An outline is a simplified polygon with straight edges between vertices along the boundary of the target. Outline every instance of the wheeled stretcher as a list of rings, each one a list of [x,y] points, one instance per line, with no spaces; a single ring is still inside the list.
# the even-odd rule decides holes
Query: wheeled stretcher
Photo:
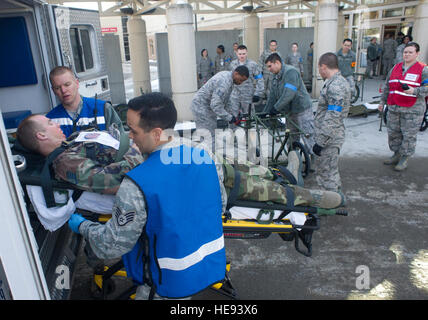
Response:
[[[306,256],[312,256],[312,233],[320,228],[319,215],[347,215],[346,210],[334,209],[327,209],[289,205],[283,205],[275,203],[238,200],[232,196],[222,217],[224,233],[224,238],[239,239],[265,239],[273,233],[277,233],[283,241],[294,241],[295,250]],[[27,204],[38,216],[41,221],[40,206],[47,210],[55,206],[55,192],[59,190],[68,190],[68,197],[65,206],[70,203],[76,205],[66,213],[70,215],[76,211],[80,213],[89,220],[105,223],[111,218],[111,210],[105,209],[106,202],[110,201],[112,208],[114,201],[114,196],[108,196],[84,192],[77,190],[71,184],[53,179],[50,164],[40,157],[30,154],[19,148],[12,148],[20,182],[23,187]],[[120,263],[95,271],[94,281],[103,298],[115,288],[111,276],[126,276],[126,272],[122,270],[124,264]],[[227,263],[226,277],[221,283],[215,284],[212,288],[225,295],[234,298],[238,298],[228,274],[231,265]],[[40,187],[44,197],[42,203],[35,203],[28,186],[35,186]],[[98,196],[103,198],[99,201],[104,205],[104,208],[96,210],[94,204],[87,206],[79,206],[82,197],[96,202]],[[134,287],[116,297],[120,299],[129,299],[135,291]],[[68,219],[66,215],[63,219],[62,224],[66,223]]]

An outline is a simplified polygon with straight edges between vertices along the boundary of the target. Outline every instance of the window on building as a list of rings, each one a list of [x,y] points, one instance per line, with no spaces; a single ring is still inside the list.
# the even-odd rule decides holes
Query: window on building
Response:
[[[393,17],[402,16],[403,14],[403,8],[395,8],[397,9],[393,9],[383,10],[383,16],[384,18]]]
[[[121,17],[122,21],[122,25],[123,39],[124,50],[125,56],[125,60],[128,61],[130,60],[130,56],[129,43],[128,37],[127,24],[128,18],[127,16],[123,16]]]
[[[94,33],[92,26],[83,25],[81,26],[72,26],[69,31],[72,50],[73,59],[75,67],[77,73],[85,72],[89,70],[94,68],[94,63],[93,52],[95,45],[91,41],[91,33]]]
[[[416,7],[414,6],[410,7],[407,7],[406,6],[404,15],[407,16],[414,16],[416,12]]]
[[[370,11],[366,12],[363,12],[362,14],[364,19],[368,20],[377,19],[379,18],[379,11]]]

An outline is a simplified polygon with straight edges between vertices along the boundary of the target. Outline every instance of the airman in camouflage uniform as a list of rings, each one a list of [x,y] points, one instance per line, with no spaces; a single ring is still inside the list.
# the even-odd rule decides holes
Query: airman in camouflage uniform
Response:
[[[270,94],[265,107],[264,112],[274,114],[281,112],[287,115],[287,120],[290,120],[287,125],[291,132],[290,143],[302,139],[308,151],[312,153],[312,148],[315,143],[314,136],[314,118],[312,108],[312,102],[301,77],[298,71],[293,67],[281,62],[279,55],[273,54],[267,60],[266,65],[270,67],[274,75],[272,82]],[[300,135],[300,130],[304,133]]]
[[[201,57],[197,65],[198,81],[198,88],[202,87],[213,75],[214,73],[214,64],[213,64],[211,59],[208,55],[207,49],[203,49],[201,53]]]
[[[262,70],[264,82],[265,96],[266,100],[268,98],[269,94],[270,87],[273,77],[273,73],[269,71],[265,63],[266,60],[269,55],[273,53],[277,53],[280,57],[281,56],[279,52],[277,50],[277,44],[276,40],[271,40],[269,44],[269,49],[266,49],[261,55],[258,62],[259,65]]]
[[[292,52],[288,54],[285,60],[285,63],[294,67],[299,71],[302,78],[303,78],[304,70],[303,63],[303,59],[300,53],[299,51],[298,53],[298,46],[295,42],[292,46]]]
[[[416,47],[412,45],[405,48],[407,55],[413,54],[413,61],[407,61],[407,66],[403,61],[402,68],[402,75],[416,76],[417,81],[421,83],[420,87],[413,86],[409,86],[413,93],[404,92],[409,98],[406,99],[416,98],[414,105],[410,107],[405,107],[398,105],[388,105],[387,119],[388,139],[389,149],[395,153],[392,157],[384,161],[384,164],[391,165],[395,165],[394,170],[401,171],[406,169],[408,160],[415,152],[417,136],[424,114],[426,106],[428,93],[428,66],[423,66],[420,78],[416,73],[412,74],[409,68],[415,65],[419,51],[416,51]],[[383,112],[383,107],[387,102],[390,91],[390,87],[391,75],[394,69],[400,67],[396,65],[390,71],[383,86],[379,110]],[[406,56],[405,59],[410,59]]]
[[[225,50],[223,45],[219,45],[216,50],[217,50],[217,54],[215,58],[215,73],[217,73],[221,71],[225,71],[229,70],[229,65],[232,60],[232,59],[229,55],[225,53]]]
[[[250,104],[253,102],[258,102],[264,94],[264,82],[261,68],[256,62],[247,58],[247,48],[242,45],[238,47],[238,59],[232,61],[229,67],[231,71],[237,67],[242,65],[248,67],[250,77],[239,87],[234,87],[231,96],[230,112],[236,117],[239,113],[244,114],[248,114]]]
[[[229,100],[232,91],[235,86],[241,84],[236,82],[237,77],[242,77],[238,72],[232,71],[222,71],[212,77],[202,88],[200,88],[192,100],[191,109],[195,119],[197,129],[202,128],[207,129],[214,138],[215,129],[217,128],[217,116],[223,120],[230,122],[234,119],[234,115],[230,111],[226,110],[226,106],[229,102]]]
[[[337,53],[339,69],[342,75],[348,82],[350,86],[351,90],[351,95],[356,94],[354,77],[353,75],[355,71],[356,61],[356,54],[351,50],[352,46],[352,39],[345,39],[342,44],[342,47]]]
[[[340,191],[341,187],[341,181],[338,167],[339,153],[345,139],[345,131],[344,120],[348,115],[350,103],[350,89],[348,81],[343,77],[338,69],[337,62],[337,57],[332,53],[327,53],[320,57],[319,67],[320,75],[326,80],[321,90],[314,122],[315,126],[315,139],[316,143],[312,150],[318,155],[316,169],[316,179],[319,186],[323,189],[333,191]],[[328,68],[323,59],[326,55],[334,62]]]
[[[76,188],[92,192],[114,194],[117,190],[126,173],[141,163],[143,159],[138,149],[135,145],[131,146],[124,154],[120,160],[116,160],[118,151],[114,148],[95,142],[76,142],[75,140],[79,134],[79,131],[71,135],[63,145],[65,149],[53,162],[53,168],[57,179],[66,181],[76,186]],[[120,142],[120,133],[116,124],[112,124],[109,129],[110,135]]]
[[[383,43],[382,48],[382,56],[383,74],[383,78],[384,80],[386,76],[394,65],[394,60],[396,56],[397,42],[393,39],[393,35],[391,33],[387,33],[386,38]]]
[[[130,251],[138,240],[144,227],[147,218],[147,214],[144,196],[139,187],[129,178],[125,177],[116,195],[116,199],[112,213],[112,218],[106,224],[102,224],[84,220],[79,227],[79,231],[89,244],[88,253],[102,259],[111,259],[116,258]],[[258,201],[273,201],[283,204],[287,203],[286,188],[273,180],[274,176],[269,169],[249,164],[239,165],[240,175],[240,188],[238,199]],[[342,197],[337,193],[318,190],[310,190],[290,185],[294,196],[294,205],[312,205],[327,208],[334,208],[342,205]],[[226,162],[221,161],[208,151],[215,163],[219,178],[224,212],[227,204],[227,196],[234,185],[234,167]],[[153,151],[169,148],[183,144],[190,146],[196,146],[189,139],[175,139]],[[137,290],[136,299],[147,299],[150,289],[146,286],[140,286]],[[203,148],[202,144],[197,144],[198,148]],[[161,299],[156,294],[154,299]]]
[[[81,134],[92,134],[100,132],[107,133],[106,131],[98,131],[92,130],[84,132],[75,132],[70,137],[66,138],[59,125],[52,120],[42,115],[35,114],[28,117],[21,122],[17,130],[17,138],[21,145],[28,150],[46,157],[54,157],[52,165],[56,178],[69,182],[80,189],[102,193],[114,194],[117,190],[121,180],[126,172],[141,163],[143,159],[135,146],[129,147],[127,136],[121,136],[123,133],[116,123],[110,125],[107,137],[111,138],[112,143],[120,146],[118,150],[110,146],[93,141],[77,142],[76,138]],[[57,156],[55,152],[61,152]]]

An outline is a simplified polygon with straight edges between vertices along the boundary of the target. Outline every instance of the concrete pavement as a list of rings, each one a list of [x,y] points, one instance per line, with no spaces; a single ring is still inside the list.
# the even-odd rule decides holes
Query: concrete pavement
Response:
[[[407,172],[397,173],[390,167],[383,165],[380,158],[355,159],[345,158],[340,161],[340,167],[344,190],[347,196],[349,216],[330,216],[321,218],[321,227],[313,236],[313,255],[309,258],[296,252],[292,243],[284,242],[276,234],[265,240],[227,240],[226,245],[228,258],[231,262],[231,277],[241,299],[386,299],[428,299],[428,228],[426,224],[428,220],[428,158],[412,158]],[[199,298],[216,298],[210,293],[205,295],[201,294]],[[315,185],[313,180],[309,177],[305,186]]]

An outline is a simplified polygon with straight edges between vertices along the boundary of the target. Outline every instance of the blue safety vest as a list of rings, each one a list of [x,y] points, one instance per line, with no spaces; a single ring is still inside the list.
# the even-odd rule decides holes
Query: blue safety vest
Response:
[[[152,153],[147,160],[127,174],[140,188],[146,199],[147,219],[142,236],[134,247],[132,251],[122,257],[128,275],[138,284],[146,283],[151,286],[157,294],[163,297],[176,298],[191,296],[217,282],[223,280],[225,276],[226,260],[221,216],[222,212],[222,202],[218,174],[214,163],[203,150],[182,145],[174,148],[164,149]],[[169,154],[177,155],[169,165],[164,157]],[[196,153],[199,160],[194,161]],[[144,264],[143,260],[149,263]]]
[[[104,109],[105,101],[100,100],[96,100],[91,98],[82,97],[83,104],[82,109],[77,119],[73,122],[73,120],[65,109],[63,105],[61,104],[57,106],[49,112],[46,116],[51,119],[55,122],[60,124],[62,130],[66,137],[70,136],[73,132],[78,131],[84,130],[91,126],[95,125],[95,116],[96,118],[96,123],[99,130],[105,130],[105,124]]]

